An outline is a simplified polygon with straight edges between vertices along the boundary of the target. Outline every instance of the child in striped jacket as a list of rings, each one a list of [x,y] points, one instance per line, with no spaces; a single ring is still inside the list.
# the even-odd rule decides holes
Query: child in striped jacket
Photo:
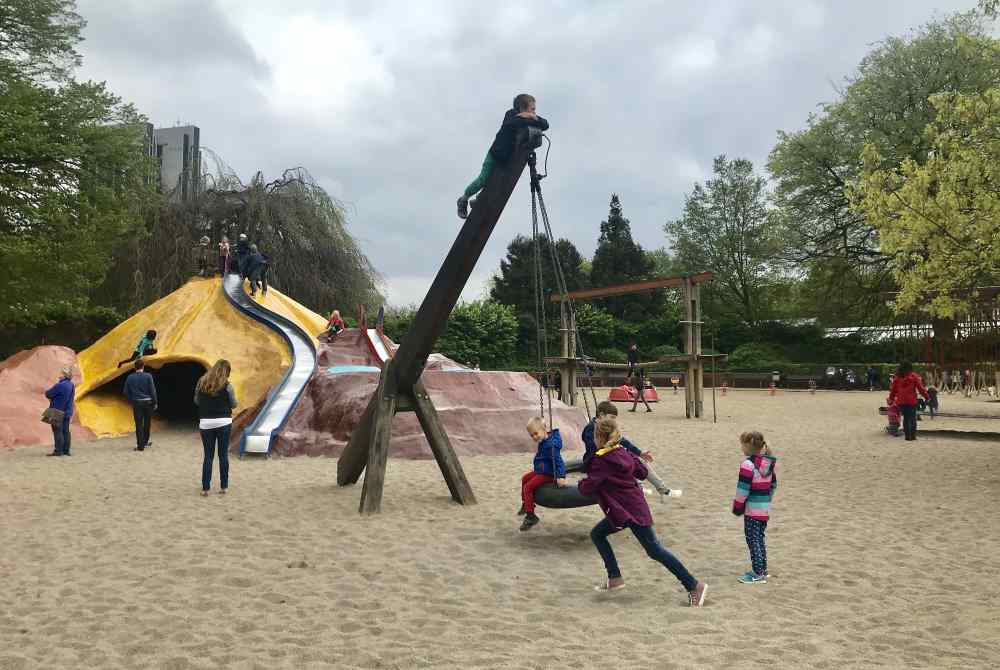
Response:
[[[743,515],[745,535],[751,559],[752,570],[742,575],[737,579],[742,583],[766,583],[768,577],[765,538],[771,500],[777,485],[775,470],[776,458],[771,453],[762,434],[756,431],[742,433],[740,437],[742,451],[747,458],[741,463],[736,495],[733,502],[732,511],[737,516]]]

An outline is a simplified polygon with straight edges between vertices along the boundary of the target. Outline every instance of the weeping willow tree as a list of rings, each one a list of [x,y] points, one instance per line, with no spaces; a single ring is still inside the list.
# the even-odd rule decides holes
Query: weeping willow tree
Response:
[[[231,169],[212,152],[205,150],[207,162],[214,163],[214,174],[203,175],[203,187],[185,203],[173,202],[168,193],[164,205],[149,214],[145,232],[121,247],[115,255],[115,267],[94,299],[132,313],[183,285],[195,272],[198,240],[204,236],[210,237],[210,268],[214,268],[217,242],[226,234],[232,243],[243,232],[270,258],[269,284],[314,310],[325,313],[335,307],[352,314],[361,303],[371,308],[381,303],[380,277],[347,229],[345,208],[326,193],[303,167],[286,170],[278,179],[267,182],[259,171],[248,185],[243,184]]]

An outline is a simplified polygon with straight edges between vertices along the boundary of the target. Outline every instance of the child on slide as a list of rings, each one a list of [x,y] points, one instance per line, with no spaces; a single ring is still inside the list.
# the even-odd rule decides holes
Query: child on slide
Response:
[[[518,513],[525,516],[519,530],[527,531],[539,523],[540,519],[535,513],[534,493],[537,488],[549,482],[555,482],[556,486],[565,486],[566,467],[560,452],[562,447],[561,437],[558,428],[546,433],[544,419],[536,416],[530,419],[527,425],[527,430],[532,439],[538,444],[533,463],[533,469],[522,477],[521,485],[522,505]]]
[[[609,536],[628,527],[650,557],[665,566],[681,583],[687,591],[690,606],[699,607],[703,605],[708,585],[694,578],[679,560],[660,543],[653,528],[652,516],[640,484],[636,480],[646,478],[647,467],[639,457],[622,447],[621,438],[615,417],[606,416],[596,424],[595,441],[599,446],[591,462],[587,477],[578,483],[580,494],[596,497],[606,517],[591,530],[591,538],[604,562],[608,579],[595,589],[599,591],[615,590],[625,586],[614,552],[608,540]]]
[[[120,367],[125,364],[135,360],[141,357],[157,354],[157,350],[152,346],[157,334],[155,330],[149,330],[140,340],[132,354],[128,359],[118,362],[117,367]]]
[[[512,108],[506,112],[501,126],[483,162],[480,174],[469,184],[457,202],[458,216],[463,219],[468,217],[470,200],[474,195],[483,189],[496,164],[506,164],[513,153],[516,135],[518,130],[525,127],[536,127],[544,131],[550,126],[545,119],[535,114],[536,102],[534,97],[528,94],[518,94],[513,101]]]
[[[771,500],[777,485],[775,470],[776,457],[772,455],[768,446],[761,433],[756,431],[742,433],[740,437],[741,449],[745,457],[740,466],[737,490],[732,507],[733,514],[744,517],[744,530],[753,569],[738,577],[738,581],[747,584],[767,583],[768,576],[765,537]]]

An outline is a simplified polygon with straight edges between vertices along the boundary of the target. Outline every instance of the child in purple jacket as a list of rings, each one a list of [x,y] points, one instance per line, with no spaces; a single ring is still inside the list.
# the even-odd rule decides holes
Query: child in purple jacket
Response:
[[[625,528],[629,528],[643,547],[649,557],[663,564],[682,584],[688,592],[690,606],[698,607],[703,605],[708,585],[694,578],[677,558],[660,543],[653,529],[653,520],[641,486],[636,480],[646,479],[648,469],[641,459],[622,447],[616,419],[606,416],[598,422],[595,433],[595,442],[600,446],[590,464],[587,477],[579,482],[578,487],[583,495],[595,497],[606,517],[591,530],[591,538],[603,560],[607,571],[607,580],[595,589],[602,591],[608,591],[624,587],[624,581],[608,537]]]

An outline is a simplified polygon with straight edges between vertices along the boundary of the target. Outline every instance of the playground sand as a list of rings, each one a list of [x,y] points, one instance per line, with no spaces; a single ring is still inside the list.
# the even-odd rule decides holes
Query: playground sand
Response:
[[[201,448],[194,432],[158,433],[147,453],[132,452],[128,438],[75,445],[72,458],[46,458],[43,446],[0,451],[0,669],[13,668],[689,668],[990,668],[1000,660],[1000,590],[995,559],[1000,553],[998,443],[923,438],[912,444],[885,436],[877,409],[882,393],[767,393],[740,391],[719,398],[719,420],[684,421],[679,397],[665,393],[654,414],[622,414],[627,435],[654,453],[659,471],[684,497],[651,501],[659,536],[709,588],[706,608],[688,609],[682,588],[625,533],[613,539],[629,588],[612,594],[594,593],[603,568],[587,534],[600,515],[596,508],[541,511],[543,523],[530,533],[517,532],[517,482],[530,463],[529,455],[483,456],[462,459],[480,504],[465,509],[451,503],[434,461],[390,461],[382,515],[363,519],[356,514],[361,487],[335,487],[336,459],[232,460],[231,494],[198,497]],[[779,486],[768,534],[771,583],[743,586],[734,578],[748,568],[741,522],[729,512],[740,457],[736,435],[746,429],[762,430],[778,455]],[[1000,405],[943,397],[946,409],[1000,413]]]

